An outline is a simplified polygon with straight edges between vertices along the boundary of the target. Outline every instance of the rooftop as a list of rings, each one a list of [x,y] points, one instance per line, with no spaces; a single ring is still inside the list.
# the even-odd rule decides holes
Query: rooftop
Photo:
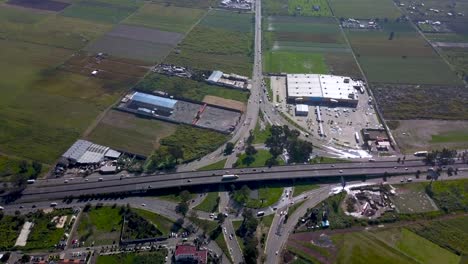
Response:
[[[354,99],[355,93],[355,88],[353,87],[353,83],[350,77],[330,75],[308,74],[287,74],[287,84],[288,96],[297,98],[302,97],[320,97],[334,99]],[[349,98],[352,93],[353,98]]]
[[[139,102],[167,108],[174,108],[174,106],[178,101],[173,99],[162,97],[144,93],[139,92],[135,92],[130,98],[131,100]]]

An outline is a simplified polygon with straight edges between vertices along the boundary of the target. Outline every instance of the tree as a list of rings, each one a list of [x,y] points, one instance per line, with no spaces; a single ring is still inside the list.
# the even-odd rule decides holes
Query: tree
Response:
[[[221,226],[224,222],[226,217],[223,213],[218,213],[217,218],[218,221]]]
[[[190,200],[191,199],[191,195],[189,191],[185,190],[184,190],[180,192],[179,196],[183,202],[186,202]]]
[[[246,139],[246,143],[249,145],[253,143],[254,139],[255,138],[253,133],[251,129],[249,132],[249,137]]]
[[[176,146],[172,146],[168,147],[168,152],[177,162],[179,159],[183,159],[184,153],[181,147],[182,146],[177,145]]]
[[[185,217],[187,213],[189,210],[189,206],[187,202],[183,201],[179,203],[176,208],[176,212],[181,214]]]
[[[41,173],[42,169],[42,163],[36,162],[38,161],[33,161],[32,164],[33,170],[34,168],[34,174],[32,174],[36,177]]]
[[[234,145],[235,147],[234,143],[230,142],[229,141],[226,145],[224,152],[224,155],[228,155],[232,154],[232,153],[234,149]]]
[[[278,160],[276,159],[278,158],[271,157],[270,158],[266,160],[265,165],[269,167],[275,166],[279,164]]]
[[[245,152],[248,156],[252,156],[256,154],[257,152],[257,150],[252,145],[248,145],[245,150]]]
[[[24,173],[28,171],[28,162],[25,160],[21,160],[19,163],[19,170],[20,168],[19,172],[21,173]]]

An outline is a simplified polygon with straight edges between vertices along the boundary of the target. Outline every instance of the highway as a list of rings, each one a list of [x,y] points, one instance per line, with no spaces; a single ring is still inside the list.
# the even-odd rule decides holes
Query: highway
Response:
[[[28,186],[23,192],[22,200],[46,200],[63,198],[69,196],[74,196],[123,192],[144,192],[150,189],[158,189],[176,187],[184,187],[211,184],[231,184],[234,182],[245,182],[275,180],[289,180],[305,178],[324,177],[335,177],[339,176],[348,177],[366,175],[370,177],[374,177],[383,176],[386,171],[389,175],[396,174],[406,174],[413,175],[419,170],[425,178],[425,173],[430,167],[426,165],[420,160],[415,161],[407,161],[403,164],[395,162],[361,162],[329,164],[279,166],[270,168],[266,167],[257,168],[204,171],[129,177],[120,179],[112,176],[103,176],[102,181],[92,178],[88,181],[82,178],[73,180],[66,183],[61,179],[39,180],[35,183]],[[239,176],[237,180],[223,181],[222,174],[235,174]],[[457,163],[452,166],[454,168],[467,168],[468,164]]]

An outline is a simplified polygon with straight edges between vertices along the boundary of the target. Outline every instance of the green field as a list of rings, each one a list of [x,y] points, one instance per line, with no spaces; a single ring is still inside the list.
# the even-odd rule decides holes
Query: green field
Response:
[[[156,3],[160,3],[169,6],[173,5],[174,6],[184,7],[195,8],[206,8],[216,6],[216,0],[152,0],[152,2]]]
[[[49,249],[53,249],[55,246],[63,238],[67,225],[65,225],[65,228],[55,228],[55,225],[49,225],[51,221],[54,216],[61,216],[66,215],[69,217],[66,219],[70,219],[72,212],[71,210],[55,210],[51,213],[47,214],[39,213],[35,213],[31,218],[34,224],[33,228],[28,237],[27,242],[25,247],[21,249],[28,250]]]
[[[184,161],[190,161],[201,157],[215,150],[227,140],[228,136],[223,134],[208,130],[193,127],[184,125],[179,125],[176,130],[174,134],[171,135],[160,140],[161,145],[168,146],[179,146],[182,148],[184,157],[183,156]]]
[[[333,241],[340,248],[337,255],[337,259],[336,263],[351,263],[355,264],[360,263],[379,263],[383,264],[398,263],[414,263],[413,259],[403,254],[396,249],[390,246],[374,237],[363,232],[349,233],[332,236]]]
[[[468,180],[454,180],[452,181],[437,181],[432,183],[432,188],[426,188],[426,190],[430,190],[429,194],[441,210],[446,212],[459,211],[468,211]]]
[[[316,182],[312,182],[307,180],[303,180],[299,181],[296,181],[294,185],[293,194],[293,196],[297,196],[305,192],[311,191],[312,190],[317,189],[320,187]]]
[[[162,235],[167,237],[170,233],[174,225],[174,221],[163,216],[146,210],[135,208],[131,210],[135,212],[142,217],[150,223],[156,226],[159,231],[161,231]]]
[[[285,52],[283,51],[272,51],[264,53],[264,71],[274,73],[320,73],[324,74],[328,72],[324,60],[323,55],[318,53]]]
[[[32,177],[37,177],[48,169],[43,167],[41,171],[36,175],[35,171],[32,166],[31,162],[25,160],[21,160],[11,157],[0,155],[0,182],[12,181],[15,182],[21,181],[22,177],[25,181]],[[21,167],[27,165],[23,168]]]
[[[395,19],[402,15],[391,0],[357,0],[353,1],[341,0],[328,0],[335,16],[339,18],[347,18],[364,19],[368,18]]]
[[[112,254],[114,255],[98,255],[96,262],[98,264],[138,264],[151,263],[160,264],[165,263],[165,258],[169,252],[159,249],[161,250],[135,254],[137,253]]]
[[[202,171],[207,170],[216,170],[223,169],[225,165],[227,159],[223,159],[215,163],[199,168],[198,170]]]
[[[259,184],[251,188],[253,192],[257,192],[257,197],[253,198],[249,197],[246,202],[246,207],[251,208],[262,208],[270,206],[274,204],[278,201],[281,196],[283,192],[283,186],[280,184]],[[237,200],[236,193],[234,194],[234,199]]]
[[[267,139],[267,138],[271,136],[270,125],[268,124],[263,128],[265,129],[261,129],[261,127],[259,123],[257,123],[254,130],[253,131],[254,139],[253,144],[264,144]]]
[[[288,12],[290,15],[309,16],[332,16],[332,14],[330,9],[326,0],[289,0],[288,3]],[[319,7],[318,10],[314,10],[313,6]]]
[[[432,135],[431,143],[441,143],[460,142],[467,142],[468,140],[468,132],[466,131],[451,131],[453,132],[448,132],[440,134],[434,135]]]
[[[206,95],[211,95],[243,102],[247,102],[249,94],[241,90],[225,88],[218,86],[210,85],[206,83],[184,78],[174,77],[169,77],[165,75],[153,73],[149,75],[139,83],[136,85],[135,89],[150,92],[157,90],[166,92],[173,96],[186,98],[199,101],[202,101]]]
[[[5,251],[3,250],[7,250],[11,248],[15,245],[16,240],[22,228],[24,221],[20,217],[12,216],[2,216],[0,219],[0,250]]]
[[[88,212],[83,212],[78,227],[77,231],[79,236],[79,240],[85,242],[85,245],[89,245],[93,242],[97,245],[107,245],[119,240],[121,228],[123,217],[120,212],[120,208],[102,207],[98,209],[93,208]]]
[[[206,212],[210,212],[210,213],[218,211],[218,201],[217,203],[218,197],[219,197],[218,192],[209,192],[201,203],[194,208],[196,210],[198,210]]]
[[[142,5],[142,1],[135,2],[137,1],[126,0],[120,1],[116,4],[115,1],[97,1],[83,0],[85,1],[80,1],[73,4],[64,10],[61,14],[64,16],[72,17],[99,22],[110,23],[118,23],[127,17],[138,9]]]
[[[128,24],[148,27],[155,28],[166,31],[184,33],[188,32],[195,23],[205,14],[206,10],[199,9],[180,7],[157,4],[147,3],[136,12],[127,18],[123,23]]]
[[[421,236],[447,249],[456,254],[461,255],[468,255],[468,220],[467,216],[459,216],[451,219],[443,220],[439,220],[428,222],[424,222],[409,226],[409,229]]]
[[[251,21],[252,16],[230,14],[223,17],[219,15],[225,11],[210,12],[202,21],[200,25],[196,26],[187,36],[177,49],[168,56],[165,62],[180,65],[206,70],[212,70],[216,69],[228,73],[233,73],[250,76],[252,71],[252,26],[245,32],[239,30],[245,30],[245,20]],[[230,22],[226,24],[219,24],[221,20]],[[234,22],[234,25],[229,24]]]
[[[270,158],[271,158],[271,155],[269,151],[264,149],[258,149],[256,154],[254,155],[254,159],[252,163],[248,163],[248,160],[246,159],[247,155],[244,153],[239,156],[236,165],[238,168],[253,167],[260,167],[265,166],[266,161]],[[282,159],[278,159],[280,165],[284,164],[284,162]]]
[[[174,133],[177,129],[177,125],[162,121],[137,117],[132,114],[120,112],[120,111],[113,110],[108,112],[97,126],[88,137],[90,141],[117,149],[145,156],[150,155],[152,151],[160,146],[160,140]]]

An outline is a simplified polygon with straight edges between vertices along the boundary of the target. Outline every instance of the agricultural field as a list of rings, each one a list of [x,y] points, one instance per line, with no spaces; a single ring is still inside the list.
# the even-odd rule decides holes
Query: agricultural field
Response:
[[[442,48],[441,51],[442,56],[444,56],[455,69],[455,70],[457,74],[460,78],[465,78],[465,80],[467,75],[468,77],[468,48]]]
[[[169,56],[164,62],[167,63],[195,68],[205,70],[220,70],[227,73],[234,73],[246,76],[250,76],[252,72],[252,60],[253,38],[252,32],[253,28],[253,16],[245,14],[231,13],[227,11],[210,11],[200,24],[196,26]],[[226,12],[224,19],[218,12]],[[246,20],[252,23],[245,23]],[[234,25],[229,24],[234,22]]]
[[[370,82],[383,83],[419,84],[438,85],[460,85],[461,82],[450,68],[426,42],[406,22],[394,23],[389,22],[383,24],[383,31],[375,32],[368,32],[348,30],[346,32],[353,50]]]
[[[95,53],[103,52],[114,56],[144,61],[151,63],[162,60],[173,48],[178,42],[182,40],[183,35],[179,33],[162,31],[138,26],[120,25],[115,27],[105,35],[86,47],[86,50]]]
[[[298,16],[332,16],[332,13],[328,4],[327,0],[288,0],[288,14]]]
[[[395,190],[396,194],[395,196],[391,196],[390,198],[395,205],[398,213],[407,214],[429,212],[439,210],[432,200],[426,193],[423,185],[415,184],[407,184],[405,185],[397,185]]]
[[[352,1],[342,0],[329,0],[329,3],[332,9],[334,15],[339,18],[347,18],[364,19],[379,18],[383,19],[385,18],[393,20],[401,16],[401,14],[395,5],[392,0],[356,0]]]
[[[151,2],[162,4],[168,6],[184,7],[193,8],[204,8],[204,9],[217,6],[217,1],[215,0],[152,0]]]
[[[264,35],[264,71],[268,72],[307,73],[330,73],[356,76],[360,76],[359,71],[352,55],[351,50],[347,45],[336,21],[331,18],[293,17],[276,16],[267,18],[266,25],[266,31]]]
[[[426,188],[428,193],[440,209],[446,212],[467,211],[468,207],[468,180],[454,180],[452,181],[439,181],[435,182],[430,186]]]
[[[143,1],[135,1],[127,0],[111,1],[107,0],[95,1],[85,0],[83,1],[78,1],[73,4],[64,10],[60,15],[71,17],[87,20],[104,23],[108,23],[115,24],[120,22],[133,13],[142,5]]]
[[[202,18],[206,11],[201,9],[189,8],[158,4],[147,3],[136,12],[127,18],[123,23],[131,25],[148,27],[170,32],[187,33],[195,23]]]
[[[443,147],[459,149],[468,148],[468,122],[464,121],[429,120],[397,120],[390,122],[395,124],[392,128],[392,133],[396,140],[401,150],[407,153],[413,153],[416,151],[424,149],[442,149]]]
[[[449,90],[446,86],[432,85],[419,85],[375,84],[372,88],[377,101],[383,113],[384,118],[388,120],[415,119],[435,119],[458,120],[466,120],[468,117],[468,110],[465,103],[468,99],[468,92],[466,88],[452,86]],[[430,132],[429,130],[417,133],[418,134]]]
[[[152,92],[156,90],[166,92],[170,95],[178,97],[186,98],[198,101],[202,101],[206,96],[210,95],[238,101],[243,103],[247,102],[249,94],[247,92],[235,89],[224,88],[219,86],[211,85],[204,82],[199,82],[194,80],[176,77],[170,77],[160,74],[152,73],[135,86],[135,89],[147,92]]]
[[[7,3],[11,5],[14,5],[26,8],[39,9],[37,10],[53,11],[57,12],[62,10],[69,6],[70,4],[65,2],[50,0],[37,1],[31,0],[9,0]]]
[[[108,112],[94,130],[86,138],[93,142],[111,147],[120,150],[145,156],[149,156],[153,150],[158,148],[160,145],[160,140],[175,133],[177,125],[170,123],[156,120],[141,118],[128,113],[113,110]]]

